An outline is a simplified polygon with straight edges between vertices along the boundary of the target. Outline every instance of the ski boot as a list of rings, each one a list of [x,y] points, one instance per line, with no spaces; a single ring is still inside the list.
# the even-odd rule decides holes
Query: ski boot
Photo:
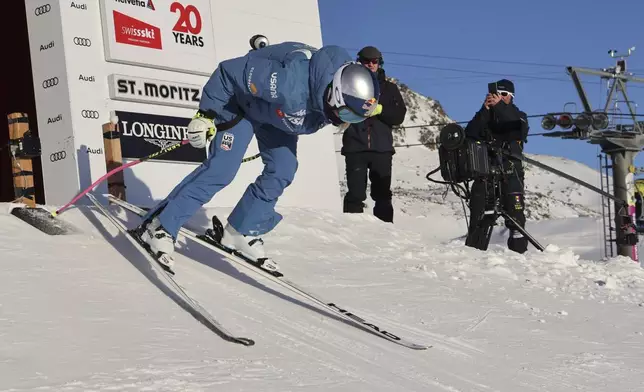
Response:
[[[156,217],[149,222],[145,222],[137,231],[142,242],[155,257],[157,261],[164,269],[174,275],[173,267],[174,263],[172,256],[175,246],[175,240],[163,227],[160,223],[159,219]]]
[[[264,243],[261,237],[256,237],[243,235],[236,230],[228,223],[224,229],[216,216],[213,216],[213,224],[214,230],[209,230],[211,238],[218,242],[224,248],[228,251],[243,258],[254,265],[263,269],[276,276],[283,276],[278,271],[278,264],[270,258],[266,257],[264,247]]]

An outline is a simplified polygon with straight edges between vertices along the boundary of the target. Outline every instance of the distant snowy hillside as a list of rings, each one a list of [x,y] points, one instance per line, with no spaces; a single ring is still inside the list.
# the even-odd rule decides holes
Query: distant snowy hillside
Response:
[[[428,145],[432,145],[441,128],[440,124],[445,124],[453,121],[447,115],[439,102],[431,98],[427,97],[412,90],[406,85],[393,78],[388,79],[398,85],[402,96],[407,108],[407,113],[404,121],[402,125],[394,130],[394,142],[399,145],[422,143]],[[427,126],[427,124],[432,124],[432,126]]]
[[[443,124],[452,122],[438,101],[422,95],[410,89],[405,85],[391,79],[398,84],[408,109],[403,128],[394,129],[395,142],[398,146],[394,158],[393,188],[396,208],[399,215],[412,217],[425,216],[437,210],[443,215],[463,219],[463,207],[461,201],[446,186],[433,183],[425,178],[426,174],[439,166],[438,153],[433,144],[443,125],[420,127],[424,124]],[[529,220],[554,219],[572,217],[599,217],[601,212],[600,197],[597,193],[542,169],[526,164],[526,184],[527,216]],[[578,162],[559,157],[526,154],[528,157],[565,172],[596,187],[600,186],[599,171]],[[342,192],[346,193],[346,181],[344,158],[338,151],[337,160]],[[339,151],[342,145],[342,134],[337,134],[335,148]],[[437,180],[443,180],[439,172],[430,177]],[[368,196],[366,203],[371,207],[373,203]],[[466,227],[464,221],[459,226]]]

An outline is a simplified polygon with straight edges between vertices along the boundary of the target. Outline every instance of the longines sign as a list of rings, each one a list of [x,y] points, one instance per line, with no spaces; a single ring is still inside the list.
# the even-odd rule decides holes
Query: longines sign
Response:
[[[118,124],[121,135],[121,146],[123,158],[141,158],[173,145],[177,144],[186,139],[187,126],[191,119],[142,113],[116,111],[119,120]],[[196,149],[189,145],[186,145],[153,159],[153,160],[201,163],[206,158],[205,149]]]
[[[201,86],[176,82],[167,81],[115,74],[111,74],[108,78],[110,98],[118,100],[190,108],[197,109],[199,105],[201,90]]]

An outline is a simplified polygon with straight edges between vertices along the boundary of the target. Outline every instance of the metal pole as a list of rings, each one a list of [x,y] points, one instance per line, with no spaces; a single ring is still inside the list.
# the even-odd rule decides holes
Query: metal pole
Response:
[[[633,159],[636,152],[622,149],[611,152],[612,161],[614,194],[618,199],[626,201],[633,199],[629,192],[633,187],[628,185],[629,175],[629,169],[633,164]],[[637,246],[620,243],[621,232],[620,228],[623,224],[620,217],[625,213],[632,216],[632,211],[630,211],[631,203],[627,203],[627,206],[615,203],[615,226],[617,231],[618,245],[617,243],[618,255],[629,257],[636,261],[638,260],[637,250]],[[622,208],[627,208],[627,211],[622,210],[622,214],[619,213]]]

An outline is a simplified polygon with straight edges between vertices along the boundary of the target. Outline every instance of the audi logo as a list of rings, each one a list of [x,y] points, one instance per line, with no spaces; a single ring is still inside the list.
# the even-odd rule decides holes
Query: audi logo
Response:
[[[37,7],[34,11],[35,16],[39,16],[47,13],[51,11],[51,7],[50,4],[45,4],[45,5]]]
[[[92,44],[90,39],[81,37],[74,37],[73,41],[75,45],[80,46],[90,47]]]
[[[50,162],[55,162],[63,160],[66,158],[66,151],[62,150],[64,151],[53,152],[55,153],[50,154]]]
[[[59,84],[59,78],[55,77],[44,80],[42,83],[42,87],[45,89],[55,86]]]
[[[81,111],[81,115],[83,118],[92,119],[98,119],[99,117],[99,113],[98,111],[90,110],[83,110]]]

